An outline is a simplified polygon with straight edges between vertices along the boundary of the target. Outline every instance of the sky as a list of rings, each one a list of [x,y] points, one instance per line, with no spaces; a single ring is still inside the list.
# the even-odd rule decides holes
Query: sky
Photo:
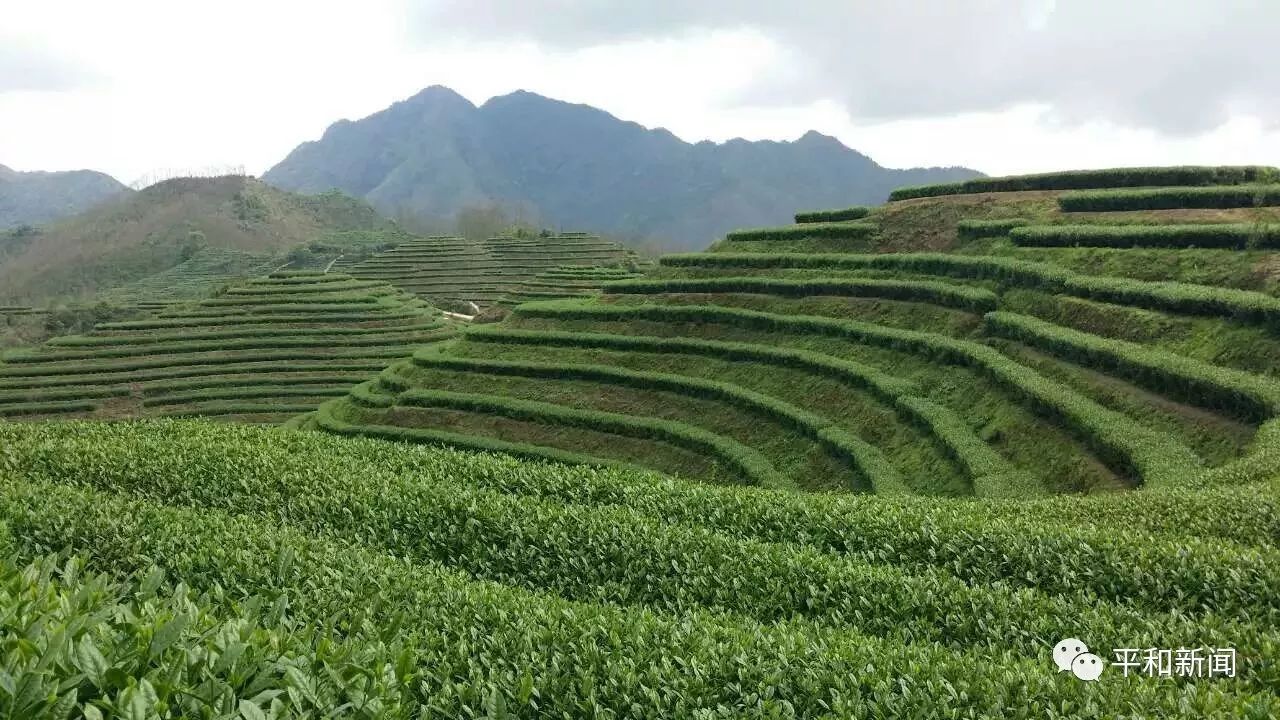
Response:
[[[97,169],[128,183],[156,175],[238,167],[259,175],[336,120],[362,118],[431,85],[448,85],[476,103],[519,89],[594,106],[649,127],[664,127],[685,140],[795,139],[811,129],[836,137],[888,167],[965,165],[993,175],[1128,165],[1211,164],[1280,164],[1280,73],[1275,72],[1274,48],[1280,39],[1278,0],[870,0],[452,0],[222,0],[216,4],[145,0],[3,0],[0,25],[0,163],[17,170]]]

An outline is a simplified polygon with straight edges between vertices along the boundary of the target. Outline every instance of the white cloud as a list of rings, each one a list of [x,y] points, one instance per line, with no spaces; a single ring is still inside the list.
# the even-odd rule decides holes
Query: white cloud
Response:
[[[1129,164],[1280,163],[1280,133],[1264,119],[1280,117],[1275,73],[1240,71],[1266,43],[1239,48],[1214,45],[1226,37],[1249,39],[1275,26],[1237,28],[1245,0],[1225,0],[1208,19],[1176,2],[1142,20],[1135,9],[1152,0],[1102,7],[1089,0],[974,0],[963,13],[927,15],[916,2],[891,5],[917,9],[914,15],[888,13],[889,0],[840,4],[835,14],[814,12],[815,4],[711,0],[701,3],[560,2],[555,14],[533,0],[514,6],[494,0],[468,0],[452,15],[448,3],[225,0],[215,5],[153,1],[48,0],[6,8],[4,32],[51,67],[87,70],[90,79],[19,90],[13,72],[0,59],[0,162],[16,169],[99,168],[127,181],[157,169],[241,165],[258,174],[338,119],[364,117],[431,84],[449,85],[476,103],[519,88],[602,108],[624,119],[667,128],[686,140],[793,139],[810,129],[830,134],[888,166],[965,165],[996,173]],[[1068,33],[1091,7],[1117,29]],[[1034,42],[1072,49],[1071,63],[1026,50]],[[1152,27],[1125,40],[1140,19]]]

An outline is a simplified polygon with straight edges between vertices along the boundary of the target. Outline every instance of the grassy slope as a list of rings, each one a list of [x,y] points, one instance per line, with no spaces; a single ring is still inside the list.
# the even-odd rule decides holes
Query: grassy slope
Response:
[[[21,247],[0,257],[0,302],[15,301],[38,305],[87,299],[99,291],[132,282],[176,266],[206,248],[231,250],[266,255],[279,254],[335,231],[380,230],[391,226],[364,203],[334,193],[307,198],[277,190],[251,178],[226,177],[205,179],[174,179],[40,229],[34,237],[22,239]]]

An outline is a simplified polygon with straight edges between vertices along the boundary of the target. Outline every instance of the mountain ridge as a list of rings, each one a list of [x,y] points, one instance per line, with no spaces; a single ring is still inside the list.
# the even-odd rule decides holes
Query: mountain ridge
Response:
[[[478,106],[447,87],[434,85],[362,119],[335,121],[318,140],[304,142],[262,177],[267,182],[293,192],[313,193],[335,188],[365,199],[384,214],[446,220],[465,207],[496,203],[541,224],[587,228],[628,240],[650,242],[668,250],[704,247],[734,228],[788,222],[795,207],[881,203],[893,187],[964,179],[981,174],[966,168],[887,169],[835,138],[812,130],[793,141],[745,140],[687,142],[664,128],[649,128],[589,105],[560,101],[523,90],[491,98]]]
[[[27,225],[40,225],[77,214],[118,196],[130,193],[130,189],[107,174],[90,170],[48,172],[44,171],[20,172],[0,164],[0,230]]]

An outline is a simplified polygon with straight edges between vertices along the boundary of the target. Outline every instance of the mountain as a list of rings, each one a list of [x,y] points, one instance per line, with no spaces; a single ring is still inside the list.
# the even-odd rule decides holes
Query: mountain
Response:
[[[435,86],[360,121],[343,120],[331,125],[320,140],[302,144],[263,176],[265,181],[288,190],[312,194],[333,188],[364,198],[385,214],[446,219],[468,205],[499,203],[545,224],[589,229],[626,239],[647,240],[668,249],[701,248],[738,227],[788,223],[796,207],[828,207],[883,202],[891,189],[905,185],[953,181],[981,175],[966,168],[888,169],[830,137],[812,131],[794,142],[744,141],[686,143],[664,129],[648,129],[589,106],[563,102],[522,91],[494,98],[478,107],[448,88]]]
[[[210,248],[266,254],[281,253],[332,233],[391,230],[395,225],[379,216],[366,202],[337,192],[305,197],[283,191],[250,177],[228,176],[213,178],[175,178],[134,193],[127,194],[78,215],[38,228],[21,228],[0,233],[0,302],[40,305],[71,300],[90,299],[101,291],[144,278],[171,268]]]
[[[79,213],[112,198],[130,192],[128,188],[111,177],[102,173],[87,170],[66,172],[18,172],[0,164],[0,230],[26,225],[38,225]]]

